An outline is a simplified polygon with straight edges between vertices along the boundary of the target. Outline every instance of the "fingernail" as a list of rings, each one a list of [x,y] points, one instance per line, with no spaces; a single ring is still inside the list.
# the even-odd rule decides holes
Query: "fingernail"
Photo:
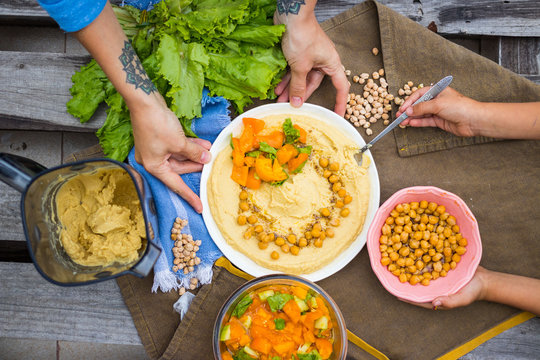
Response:
[[[413,114],[413,110],[412,107],[408,107],[406,111],[407,115],[409,115],[409,116]]]
[[[291,99],[291,105],[294,107],[300,107],[302,104],[302,99],[300,97],[294,96]]]
[[[442,302],[439,300],[435,300],[433,304],[435,306],[433,307],[438,307],[442,305]]]
[[[206,151],[204,151],[201,156],[201,162],[204,163],[208,163],[210,161],[211,157],[211,156],[210,152]]]

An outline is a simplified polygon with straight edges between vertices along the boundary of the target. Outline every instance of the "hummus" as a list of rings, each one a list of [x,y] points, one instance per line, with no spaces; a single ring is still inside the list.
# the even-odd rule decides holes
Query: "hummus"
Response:
[[[126,264],[139,259],[139,249],[143,248],[143,240],[146,236],[144,219],[138,196],[132,180],[128,173],[121,168],[114,169],[102,169],[92,173],[76,175],[65,182],[57,192],[55,200],[58,217],[61,225],[60,240],[65,251],[75,263],[85,266],[107,266],[115,263],[120,264]]]
[[[216,223],[227,242],[234,248],[265,268],[296,274],[304,274],[313,272],[327,265],[350,246],[362,230],[368,207],[370,186],[367,171],[370,159],[365,155],[362,168],[355,160],[354,154],[358,152],[358,145],[339,130],[320,121],[306,116],[281,114],[261,118],[266,122],[265,132],[280,129],[285,118],[291,118],[293,124],[298,125],[307,131],[307,145],[312,145],[312,152],[301,172],[291,176],[280,187],[263,182],[258,190],[243,188],[231,179],[233,164],[231,158],[233,150],[229,146],[219,153],[215,160],[207,184],[210,210]],[[264,226],[266,232],[285,239],[292,234],[297,239],[305,238],[315,223],[319,223],[323,230],[332,229],[334,236],[325,238],[321,247],[314,246],[314,239],[308,240],[307,246],[301,248],[297,255],[284,252],[275,242],[268,242],[268,247],[262,249],[256,236],[244,237],[245,232],[251,227],[260,224]],[[342,207],[336,205],[341,198],[332,189],[332,184],[323,175],[324,169],[319,164],[319,158],[326,158],[332,163],[339,163],[339,170],[335,172],[352,201],[345,206],[350,212],[348,216],[340,216]],[[242,190],[248,191],[249,211],[242,211],[239,207],[239,195]],[[239,215],[256,215],[258,220],[256,224],[238,225],[237,220]],[[322,216],[320,210],[324,208],[329,209],[330,216]],[[279,259],[272,259],[271,254],[274,250],[279,253]]]

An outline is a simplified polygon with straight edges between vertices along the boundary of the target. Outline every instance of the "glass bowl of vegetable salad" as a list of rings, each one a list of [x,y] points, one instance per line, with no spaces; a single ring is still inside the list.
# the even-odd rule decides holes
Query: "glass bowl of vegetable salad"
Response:
[[[253,279],[236,290],[223,305],[214,325],[213,342],[214,358],[222,360],[250,360],[254,359],[267,360],[308,360],[345,359],[347,351],[347,335],[345,321],[336,303],[322,288],[310,281],[298,276],[283,274],[272,274]]]

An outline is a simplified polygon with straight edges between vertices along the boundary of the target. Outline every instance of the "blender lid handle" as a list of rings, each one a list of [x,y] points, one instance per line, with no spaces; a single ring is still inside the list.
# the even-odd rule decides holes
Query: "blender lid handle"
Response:
[[[30,159],[12,154],[0,153],[0,180],[22,193],[33,178],[38,174],[47,169],[46,167]]]
[[[148,246],[147,253],[142,257],[141,261],[132,268],[131,272],[140,277],[144,277],[148,275],[153,267],[159,256],[161,252],[161,249],[151,241],[148,241]]]

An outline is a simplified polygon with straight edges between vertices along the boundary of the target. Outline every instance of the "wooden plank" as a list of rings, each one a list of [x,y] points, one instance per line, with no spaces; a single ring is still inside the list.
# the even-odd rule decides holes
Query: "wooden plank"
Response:
[[[94,131],[102,125],[106,115],[102,107],[88,123],[82,124],[75,118],[66,112],[65,105],[70,98],[71,77],[80,67],[90,61],[88,56],[48,53],[6,52],[0,52],[0,82],[5,85],[0,95],[0,119],[13,120],[38,120],[47,125],[53,125],[58,129],[84,131]]]
[[[540,36],[540,3],[536,0],[473,0],[464,2],[460,0],[424,0],[420,1],[390,0],[380,0],[379,2],[425,26],[433,21],[437,26],[440,33],[449,34],[469,34],[515,36]],[[46,12],[40,8],[35,0],[0,0],[0,20],[13,23],[14,19],[32,21],[51,21]],[[342,0],[338,1],[326,0],[320,0],[317,5],[316,12],[319,21],[323,21],[361,2],[361,0]]]
[[[0,131],[0,152],[12,153],[21,156],[29,158],[47,167],[55,166],[61,163],[62,134],[59,132],[36,132],[14,131]],[[25,241],[21,218],[20,207],[21,194],[1,181],[0,184],[0,241],[4,240]]]
[[[455,0],[417,0],[413,1],[395,0],[379,0],[380,3],[426,27],[433,22],[437,27],[440,34],[498,35],[503,36],[540,36],[540,2],[536,0],[508,0],[504,1],[488,0],[473,0],[469,1]],[[358,0],[344,0],[337,2],[329,0],[319,0],[316,7],[317,20],[323,21],[345,10],[362,1]]]
[[[0,26],[0,34],[2,34],[2,42],[0,42],[0,51],[15,51],[38,52],[44,52],[65,53],[65,42],[66,34],[57,28],[40,26]]]
[[[115,281],[108,281],[88,286],[67,288],[50,284],[39,275],[32,264],[12,263],[0,263],[0,288],[8,290],[0,292],[0,320],[3,324],[0,328],[0,337],[77,341],[101,343],[139,345],[140,341],[131,317],[123,301]],[[468,360],[494,358],[506,360],[515,359],[537,359],[540,341],[540,318],[534,318],[509,330],[488,341],[462,358]]]
[[[103,343],[140,345],[141,343],[130,314],[125,304],[115,281],[107,281],[96,284],[77,287],[61,287],[48,282],[40,276],[32,264],[16,263],[0,263],[0,323],[0,337],[77,341]]]

